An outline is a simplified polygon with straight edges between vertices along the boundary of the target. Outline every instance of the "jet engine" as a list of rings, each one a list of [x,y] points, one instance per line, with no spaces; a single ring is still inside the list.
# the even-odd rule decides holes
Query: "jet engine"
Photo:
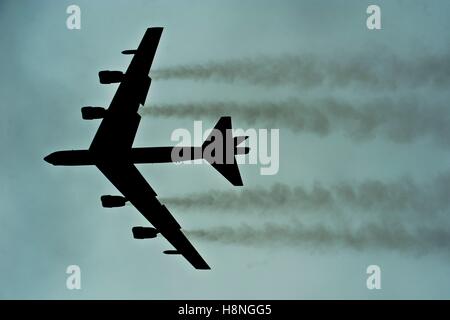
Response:
[[[138,226],[132,228],[133,237],[136,239],[142,239],[155,238],[159,232],[155,228],[151,227],[146,227]]]
[[[101,71],[98,73],[99,77],[99,80],[101,84],[105,84],[118,83],[122,81],[123,77],[123,72],[119,71],[114,71],[104,70],[106,71]]]
[[[81,108],[82,118],[82,119],[87,120],[100,119],[104,118],[104,117],[106,113],[106,109],[101,107],[97,107],[87,106]]]
[[[103,195],[101,198],[102,206],[105,208],[124,207],[127,201],[127,200],[125,197],[121,196]]]

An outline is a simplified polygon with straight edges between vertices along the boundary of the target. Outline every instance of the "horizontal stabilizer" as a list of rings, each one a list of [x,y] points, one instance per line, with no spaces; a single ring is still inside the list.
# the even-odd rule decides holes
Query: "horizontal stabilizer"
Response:
[[[238,137],[234,137],[234,144],[236,147],[240,145],[243,142],[248,139],[248,136],[236,136]]]
[[[202,146],[202,150],[204,155],[204,159],[210,163],[213,167],[235,186],[242,186],[243,184],[242,180],[236,160],[235,155],[248,153],[249,149],[250,148],[244,147],[237,148],[237,146],[248,138],[247,136],[232,137],[231,128],[232,128],[231,121],[231,117],[227,116],[220,118],[210,135],[204,142]],[[217,157],[213,156],[209,158],[210,150],[209,150],[214,142],[214,152],[211,152],[211,155],[217,155]],[[221,135],[220,144],[216,141],[218,133]],[[229,142],[232,138],[232,145],[228,146],[227,140]]]

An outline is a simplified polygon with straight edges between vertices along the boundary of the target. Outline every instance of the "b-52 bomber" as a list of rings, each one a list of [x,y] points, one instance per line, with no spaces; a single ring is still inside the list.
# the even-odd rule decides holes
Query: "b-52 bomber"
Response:
[[[124,206],[128,201],[148,220],[153,227],[136,226],[132,229],[133,237],[137,239],[155,238],[159,233],[171,243],[174,249],[163,251],[167,254],[181,254],[197,269],[211,269],[182,232],[181,227],[166,207],[159,202],[156,193],[136,168],[135,164],[150,163],[166,163],[175,162],[173,154],[181,155],[181,160],[205,159],[210,164],[235,186],[243,186],[235,155],[249,153],[249,147],[237,147],[248,137],[244,136],[231,137],[231,117],[220,118],[210,135],[201,146],[183,147],[144,147],[134,148],[133,143],[141,118],[138,112],[139,107],[145,103],[151,80],[149,73],[163,29],[158,27],[147,29],[137,49],[122,51],[123,54],[134,55],[125,73],[118,71],[99,71],[99,79],[101,84],[120,83],[108,109],[89,106],[81,108],[82,118],[86,120],[103,119],[88,150],[79,150],[57,151],[47,156],[43,159],[54,166],[80,166],[95,165],[122,194],[122,196],[105,195],[101,197],[102,206],[107,208]],[[229,161],[216,161],[217,157],[204,157],[205,151],[218,137],[213,132],[221,134],[226,142],[221,144],[223,148],[216,148],[216,153],[221,155]],[[232,148],[227,147],[231,142]]]

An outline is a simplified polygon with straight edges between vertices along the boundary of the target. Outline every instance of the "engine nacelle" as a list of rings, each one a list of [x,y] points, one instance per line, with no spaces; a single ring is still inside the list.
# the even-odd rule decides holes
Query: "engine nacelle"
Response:
[[[105,208],[124,207],[127,201],[127,200],[125,197],[121,196],[103,195],[101,198],[102,206]]]
[[[123,72],[119,71],[114,71],[104,70],[106,71],[101,71],[98,73],[99,77],[99,80],[101,84],[105,84],[118,83],[122,81],[123,77]]]
[[[132,228],[133,237],[136,239],[144,239],[155,238],[159,232],[155,228],[151,227],[146,227],[138,226]]]
[[[105,117],[106,113],[106,109],[101,107],[97,107],[87,106],[81,108],[82,118],[82,119],[86,120],[101,119]]]

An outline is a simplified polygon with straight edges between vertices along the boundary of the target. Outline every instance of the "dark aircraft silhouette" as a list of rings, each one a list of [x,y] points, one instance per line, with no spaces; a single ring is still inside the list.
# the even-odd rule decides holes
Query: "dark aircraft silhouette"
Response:
[[[155,192],[136,168],[134,163],[163,163],[174,162],[173,154],[181,155],[176,161],[192,160],[202,158],[208,162],[235,186],[242,186],[242,181],[234,155],[248,153],[249,148],[237,146],[248,137],[231,137],[231,117],[221,117],[207,140],[200,147],[170,147],[136,148],[132,147],[141,117],[138,113],[139,105],[144,105],[151,81],[148,75],[163,28],[148,28],[137,50],[126,50],[121,53],[134,55],[126,72],[112,71],[99,71],[100,84],[120,83],[108,109],[97,107],[82,107],[82,118],[86,120],[103,119],[95,136],[88,150],[72,150],[54,152],[43,159],[50,164],[64,166],[74,166],[95,165],[124,196],[105,195],[101,197],[102,206],[107,208],[124,206],[128,200],[154,227],[132,227],[133,237],[137,239],[155,238],[159,233],[169,241],[175,249],[163,251],[166,254],[182,254],[196,269],[211,269],[181,231],[181,227],[165,206],[160,203]],[[224,142],[220,144],[214,143],[219,141],[217,133],[223,137]],[[212,149],[207,156],[203,156],[208,149]],[[211,148],[213,144],[220,147]],[[218,155],[228,160],[224,161]]]

